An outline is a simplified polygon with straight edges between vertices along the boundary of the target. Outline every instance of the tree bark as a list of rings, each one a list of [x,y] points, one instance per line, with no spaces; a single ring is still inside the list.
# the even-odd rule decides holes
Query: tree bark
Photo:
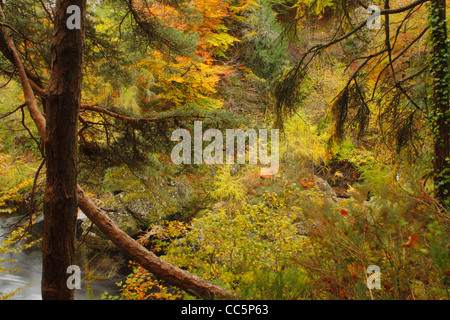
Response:
[[[449,92],[450,80],[448,64],[447,24],[446,19],[446,0],[431,0],[431,10],[429,18],[431,29],[432,55],[431,68],[431,72],[433,79],[433,105],[432,114],[434,142],[434,170],[435,196],[446,206],[450,205],[448,202],[450,197],[450,162],[449,123],[450,119],[449,110]]]
[[[46,95],[46,123],[44,143],[47,172],[44,202],[44,222],[42,244],[42,259],[43,263],[41,297],[45,300],[74,299],[74,290],[69,289],[66,282],[68,276],[66,272],[68,266],[73,264],[76,217],[78,205],[77,192],[77,151],[78,117],[81,101],[82,72],[84,43],[84,14],[86,6],[85,0],[60,0],[56,2],[54,34],[52,44],[52,72]],[[66,12],[69,5],[77,5],[81,10],[81,29],[68,29],[66,23],[68,16]]]

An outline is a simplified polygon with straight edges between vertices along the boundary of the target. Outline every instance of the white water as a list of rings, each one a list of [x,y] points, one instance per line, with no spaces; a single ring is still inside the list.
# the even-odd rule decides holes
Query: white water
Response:
[[[9,293],[19,288],[23,288],[10,299],[13,300],[41,300],[41,290],[40,286],[41,282],[42,262],[40,247],[36,246],[16,254],[10,253],[0,256],[1,258],[18,260],[17,262],[0,264],[0,268],[17,269],[21,270],[10,274],[6,271],[0,273],[0,295]],[[100,295],[105,291],[116,294],[117,290],[115,283],[122,280],[120,276],[115,278],[106,280],[94,280],[90,281],[90,288],[95,299],[99,299]],[[0,236],[11,230],[7,227],[11,225],[19,218],[10,214],[5,216],[0,216]],[[87,283],[81,280],[81,289],[75,290],[75,300],[85,300],[91,298],[87,291]],[[82,272],[81,278],[84,279],[84,273]],[[4,239],[0,238],[0,243]]]

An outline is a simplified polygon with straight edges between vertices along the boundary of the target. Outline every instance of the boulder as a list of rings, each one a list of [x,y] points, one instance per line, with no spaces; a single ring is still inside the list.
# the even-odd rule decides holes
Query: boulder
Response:
[[[40,214],[35,218],[31,227],[31,232],[32,236],[34,239],[38,239],[42,237],[43,236],[43,232],[44,214]],[[81,237],[83,232],[82,225],[83,222],[87,220],[87,216],[81,211],[79,211],[77,215],[76,230],[76,236],[79,241]],[[24,222],[27,223],[29,222]]]
[[[336,193],[331,187],[326,180],[323,179],[315,175],[314,176],[314,183],[322,192],[334,202],[338,202],[337,194]]]

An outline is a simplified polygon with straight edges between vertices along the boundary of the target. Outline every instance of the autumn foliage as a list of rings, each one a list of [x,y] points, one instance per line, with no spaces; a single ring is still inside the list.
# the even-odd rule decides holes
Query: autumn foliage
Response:
[[[399,0],[376,2],[382,9],[386,5],[399,12],[382,15],[380,29],[372,30],[365,26],[368,13],[358,1],[210,0],[180,1],[104,0],[88,3],[85,62],[78,136],[79,180],[95,203],[139,249],[143,247],[163,261],[208,281],[242,299],[405,300],[450,298],[449,212],[445,200],[437,196],[434,169],[437,118],[448,117],[448,112],[433,112],[434,82],[442,82],[430,72],[433,42],[430,34],[433,23],[437,24],[425,2]],[[6,49],[0,55],[0,218],[11,214],[17,206],[28,207],[30,220],[42,213],[45,165],[41,138],[25,108],[25,99]],[[280,129],[280,164],[270,168],[250,164],[176,165],[171,162],[172,132],[180,128],[192,131],[194,121],[201,119],[205,129]],[[3,2],[17,45],[29,74],[39,106],[44,112],[42,88],[49,80],[51,24],[49,1],[10,1]],[[100,298],[116,300],[199,299],[195,292],[185,292],[157,277],[127,256],[117,294],[106,292]],[[109,241],[87,220],[76,248],[91,258],[86,264],[94,266],[99,255],[116,252]],[[26,224],[0,242],[0,272],[12,272],[1,255],[35,245],[12,246],[21,239],[28,239]],[[380,289],[367,287],[369,265],[380,267]],[[40,9],[31,12],[24,2]]]

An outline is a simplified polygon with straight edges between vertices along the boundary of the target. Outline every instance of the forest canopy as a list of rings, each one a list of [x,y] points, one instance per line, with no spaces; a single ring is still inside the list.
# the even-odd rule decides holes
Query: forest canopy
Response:
[[[123,276],[117,285],[117,293],[104,292],[95,298],[118,300],[181,299],[381,299],[449,299],[450,268],[449,249],[450,168],[448,0],[325,0],[164,0],[0,0],[0,226],[0,273],[19,272],[9,267],[11,253],[34,248],[42,252],[42,299],[73,299],[75,289],[67,286],[67,268],[75,264],[89,271],[82,284],[89,287],[89,278]],[[194,161],[174,163],[173,153],[180,140],[173,139],[175,132],[193,147],[185,157]],[[195,161],[198,152],[214,157],[214,162]],[[21,290],[3,292],[0,287],[0,298],[13,298]],[[262,160],[270,154],[278,158],[276,164]],[[68,28],[69,18],[80,23],[77,28]],[[17,218],[13,225],[3,225],[12,216]],[[33,232],[43,219],[43,232]],[[379,270],[373,284],[370,270]],[[232,132],[237,139],[228,144]],[[75,5],[80,11],[67,10]]]

